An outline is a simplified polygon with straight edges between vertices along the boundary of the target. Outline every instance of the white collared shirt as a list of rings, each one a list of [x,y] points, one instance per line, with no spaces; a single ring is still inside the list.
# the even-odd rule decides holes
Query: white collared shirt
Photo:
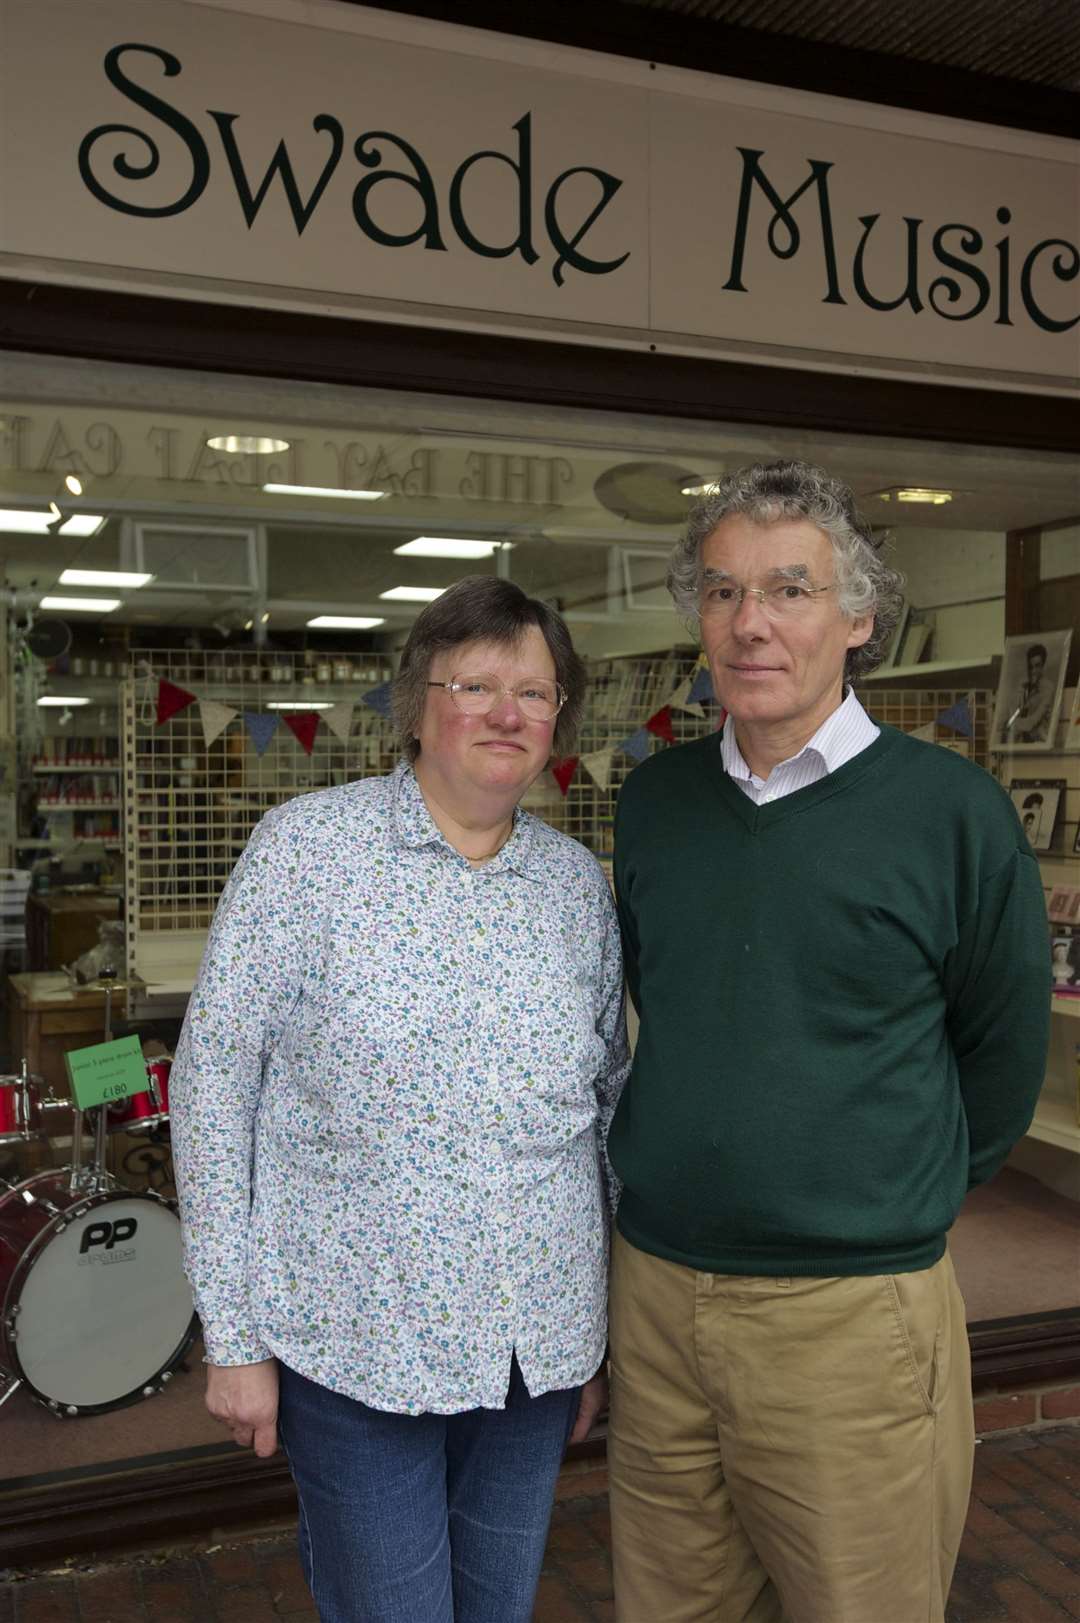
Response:
[[[815,783],[838,769],[871,744],[879,735],[880,730],[872,721],[852,690],[848,688],[844,699],[796,755],[774,767],[766,781],[753,773],[747,764],[736,741],[734,720],[728,717],[722,739],[722,758],[725,771],[753,802],[764,805]]]

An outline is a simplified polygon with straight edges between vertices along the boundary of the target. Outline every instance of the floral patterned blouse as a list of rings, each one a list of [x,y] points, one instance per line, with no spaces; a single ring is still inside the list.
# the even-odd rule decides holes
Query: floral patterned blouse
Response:
[[[411,767],[401,763],[392,775],[299,797],[270,812],[255,830],[220,900],[170,1076],[172,1134],[189,1275],[212,1364],[244,1364],[275,1356],[313,1381],[386,1411],[449,1413],[504,1404],[513,1350],[531,1395],[580,1384],[596,1373],[605,1348],[608,1221],[615,1190],[602,1146],[628,1067],[617,925],[606,879],[584,847],[518,809],[510,839],[490,862],[476,869],[447,842],[432,821]]]

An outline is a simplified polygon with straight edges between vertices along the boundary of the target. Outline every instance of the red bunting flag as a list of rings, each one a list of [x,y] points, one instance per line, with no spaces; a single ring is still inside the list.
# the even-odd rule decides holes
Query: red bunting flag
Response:
[[[160,679],[158,685],[156,712],[156,724],[160,725],[180,712],[196,701],[197,696],[164,679]]]
[[[299,742],[307,755],[311,755],[319,721],[319,714],[313,711],[286,712],[282,718]]]
[[[666,705],[645,722],[645,728],[650,732],[664,741],[671,744],[675,744],[675,737],[672,725],[671,705]]]
[[[564,798],[565,798],[579,762],[579,757],[575,755],[553,761],[551,765],[552,774]]]

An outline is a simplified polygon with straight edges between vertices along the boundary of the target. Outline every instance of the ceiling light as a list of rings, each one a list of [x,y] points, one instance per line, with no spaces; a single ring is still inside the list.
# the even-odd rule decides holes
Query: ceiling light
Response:
[[[155,578],[153,574],[132,572],[70,568],[65,568],[58,577],[61,585],[124,588],[141,588]]]
[[[105,598],[100,599],[62,596],[45,596],[41,599],[40,607],[47,610],[66,612],[93,612],[106,613],[114,611],[121,606],[121,600]]]
[[[54,499],[49,505],[49,510],[48,523],[51,525],[59,521],[62,517],[61,511]]]
[[[268,611],[261,614],[261,623],[265,625],[269,622],[271,616]]]
[[[0,509],[0,530],[18,534],[49,534],[49,527],[55,520],[50,512],[35,512],[24,510],[10,510]]]
[[[890,487],[890,488],[872,493],[876,498],[887,502],[894,501],[901,503],[943,505],[951,501],[954,493],[952,491],[919,487]]]
[[[67,706],[78,707],[89,705],[92,700],[86,696],[74,696],[68,697],[48,695],[40,697],[37,701],[38,707],[63,707]]]
[[[83,514],[75,514],[64,521],[55,533],[65,536],[78,537],[82,538],[96,535],[106,522],[105,515]]]
[[[64,479],[64,484],[69,493],[77,497],[82,495],[83,491],[83,486],[81,480],[74,474],[67,474]]]
[[[371,501],[384,498],[390,493],[381,490],[353,489],[272,483],[262,485],[262,490],[267,493],[276,494],[361,500]]]
[[[490,557],[499,548],[499,543],[463,538],[443,538],[422,536],[395,548],[396,555],[476,560]]]
[[[321,615],[307,621],[307,627],[318,629],[371,629],[386,623],[383,618],[377,617]]]
[[[333,707],[331,701],[314,701],[306,702],[281,701],[277,702],[268,702],[266,708],[272,710],[279,710],[293,712],[299,712],[329,709]]]
[[[699,497],[714,494],[720,489],[719,479],[709,480],[686,484],[681,487],[681,494],[691,497]]]
[[[399,586],[380,593],[380,599],[407,602],[431,602],[441,595],[447,588],[441,588],[418,586]]]
[[[210,449],[235,454],[266,454],[283,452],[289,449],[289,442],[284,439],[254,435],[221,435],[208,438],[206,444]]]

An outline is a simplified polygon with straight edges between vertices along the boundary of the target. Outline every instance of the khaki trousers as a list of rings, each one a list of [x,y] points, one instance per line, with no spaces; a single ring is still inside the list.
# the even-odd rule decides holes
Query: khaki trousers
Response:
[[[948,1255],[926,1271],[890,1276],[815,1278],[742,1277],[699,1272],[644,1253],[616,1236],[611,1291],[611,1415],[608,1440],[617,1623],[941,1623],[967,1510],[973,1458],[973,1419],[965,1313]]]

